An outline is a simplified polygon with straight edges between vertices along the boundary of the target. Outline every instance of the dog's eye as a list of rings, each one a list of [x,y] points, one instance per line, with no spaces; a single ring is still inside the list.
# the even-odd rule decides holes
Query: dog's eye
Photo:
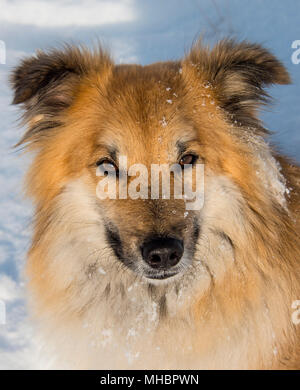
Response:
[[[118,168],[114,162],[108,159],[101,159],[96,163],[97,169],[101,170],[102,173],[107,176],[108,175],[113,174],[115,173],[117,177],[118,175]]]
[[[184,156],[180,159],[179,164],[183,167],[188,164],[190,165],[194,165],[198,158],[199,157],[193,154],[188,154]]]

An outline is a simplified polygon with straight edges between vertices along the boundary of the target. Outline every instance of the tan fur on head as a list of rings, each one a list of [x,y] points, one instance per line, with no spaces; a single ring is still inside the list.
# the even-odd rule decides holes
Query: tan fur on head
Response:
[[[28,284],[33,312],[38,319],[49,350],[54,351],[59,368],[192,368],[291,369],[300,368],[300,351],[299,328],[292,322],[292,302],[300,299],[300,264],[299,213],[300,169],[286,159],[275,154],[265,142],[266,132],[258,118],[258,107],[268,99],[264,86],[274,83],[289,83],[289,76],[281,63],[264,48],[246,42],[238,43],[226,40],[210,50],[197,43],[182,61],[147,65],[115,65],[103,50],[94,53],[73,47],[45,52],[22,62],[11,77],[15,93],[14,103],[24,105],[28,129],[21,142],[37,152],[26,181],[28,193],[36,204],[34,235],[27,263]],[[173,164],[189,151],[205,164],[204,206],[201,210],[186,212],[184,200],[132,200],[99,200],[96,195],[96,187],[99,179],[96,175],[97,162],[107,157],[117,164],[119,156],[127,155],[129,166],[140,162],[149,168],[151,164]],[[155,282],[145,275],[141,248],[150,236],[180,238],[184,244],[184,252],[175,277]]]

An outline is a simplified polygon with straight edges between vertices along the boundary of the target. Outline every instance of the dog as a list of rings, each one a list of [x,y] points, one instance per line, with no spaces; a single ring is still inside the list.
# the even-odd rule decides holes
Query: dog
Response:
[[[269,84],[290,84],[290,77],[280,61],[258,44],[225,39],[210,48],[198,40],[182,60],[142,65],[115,64],[108,53],[100,47],[92,51],[82,47],[70,46],[38,52],[14,69],[11,78],[15,104],[22,104],[27,131],[19,143],[35,155],[26,178],[26,192],[35,204],[34,232],[26,268],[29,301],[32,314],[44,344],[44,351],[56,359],[53,367],[79,369],[300,369],[300,325],[294,320],[296,304],[300,297],[300,259],[299,214],[300,167],[268,145],[267,132],[259,118],[259,109],[271,100],[265,89]],[[100,198],[97,194],[100,178],[97,170],[102,169],[102,180],[115,178],[114,183],[132,184],[137,178],[121,175],[120,156],[126,156],[128,165],[141,164],[149,170],[152,165],[174,164],[193,174],[198,166],[204,166],[203,203],[199,209],[187,210],[187,203],[183,198],[117,197]],[[152,184],[144,186],[149,193]]]

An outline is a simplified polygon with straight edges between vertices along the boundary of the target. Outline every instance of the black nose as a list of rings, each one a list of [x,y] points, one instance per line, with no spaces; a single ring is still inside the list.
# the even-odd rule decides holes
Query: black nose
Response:
[[[156,238],[146,242],[142,247],[142,255],[145,262],[153,268],[166,270],[176,265],[180,260],[183,254],[184,249],[182,241],[177,239],[169,238]]]

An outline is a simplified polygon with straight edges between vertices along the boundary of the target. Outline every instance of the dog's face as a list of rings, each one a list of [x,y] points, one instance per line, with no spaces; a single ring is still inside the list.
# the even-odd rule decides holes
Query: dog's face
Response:
[[[164,196],[160,186],[156,199],[151,199],[151,184],[154,185],[150,168],[159,165],[167,167],[177,163],[179,169],[193,171],[196,164],[204,161],[203,141],[200,133],[188,112],[189,108],[184,96],[185,92],[178,66],[173,67],[162,65],[146,67],[124,66],[116,67],[106,88],[106,96],[98,96],[97,100],[88,105],[88,116],[93,116],[94,139],[90,148],[94,152],[90,158],[89,171],[90,177],[94,184],[92,191],[96,199],[97,187],[100,179],[96,171],[112,170],[117,187],[125,185],[129,188],[142,173],[125,177],[120,159],[125,157],[128,170],[136,164],[140,164],[147,170],[142,178],[145,182],[144,189],[145,194],[144,198],[128,196],[124,199],[120,199],[120,191],[117,190],[116,199],[96,200],[99,205],[99,211],[105,227],[106,239],[117,257],[125,266],[149,279],[165,279],[175,275],[190,265],[194,255],[199,233],[199,213],[186,210],[184,199],[175,199],[171,187],[169,196]],[[174,179],[171,174],[170,187]]]
[[[89,171],[94,183],[93,192],[96,197],[99,179],[95,171],[99,169],[111,168],[116,174],[116,185],[132,185],[136,177],[122,177],[122,169],[119,162],[119,156],[126,156],[128,167],[138,164],[142,164],[150,174],[143,178],[148,186],[146,199],[133,199],[129,196],[125,199],[119,199],[119,190],[115,199],[97,200],[106,231],[106,238],[120,261],[133,270],[149,278],[164,279],[176,274],[187,266],[195,251],[195,247],[199,233],[199,224],[197,216],[192,212],[186,212],[184,200],[164,199],[162,193],[155,199],[151,199],[151,167],[155,164],[180,165],[187,161],[193,165],[200,159],[198,138],[193,129],[178,116],[174,126],[170,122],[168,130],[161,126],[159,117],[163,118],[166,107],[162,108],[164,104],[163,99],[159,98],[159,89],[155,101],[151,108],[154,113],[147,113],[137,107],[129,107],[133,103],[128,101],[126,92],[123,96],[122,110],[116,106],[109,107],[109,111],[113,117],[124,118],[130,110],[134,118],[129,118],[123,123],[118,120],[111,124],[111,129],[105,129],[106,119],[101,120],[104,128],[99,133],[97,141],[101,146],[97,147]],[[152,100],[153,86],[151,82],[143,92],[145,101]],[[143,122],[144,115],[149,115],[147,123]],[[132,88],[136,91],[138,87],[133,84]]]
[[[287,83],[289,77],[279,62],[268,52],[254,45],[224,42],[211,53],[196,46],[183,62],[156,64],[144,67],[133,65],[115,66],[104,53],[92,55],[75,49],[67,49],[63,52],[41,53],[35,58],[24,61],[14,74],[15,103],[24,103],[27,109],[26,118],[30,127],[23,140],[39,151],[30,175],[31,192],[36,199],[40,210],[51,204],[51,212],[55,214],[56,200],[64,195],[64,205],[68,202],[66,189],[71,182],[80,181],[87,189],[88,196],[78,204],[81,214],[92,201],[94,207],[93,224],[96,220],[104,229],[104,236],[99,234],[99,239],[113,251],[115,258],[132,272],[149,280],[170,280],[192,266],[197,252],[207,237],[211,237],[205,245],[224,242],[233,253],[234,247],[234,231],[241,223],[243,202],[247,202],[248,195],[255,199],[256,176],[253,172],[253,157],[243,133],[247,127],[257,136],[262,130],[256,116],[256,107],[265,97],[262,85],[270,83]],[[171,185],[169,198],[161,190],[155,199],[151,199],[151,168],[156,164],[170,166],[176,164],[182,172],[191,171],[194,190],[197,164],[205,164],[205,201],[203,209],[187,210],[185,198],[177,199]],[[126,156],[128,168],[141,163],[147,170],[146,186],[133,183],[139,175],[125,176],[122,161]],[[113,180],[116,185],[115,198],[100,199],[96,192],[101,179]],[[142,186],[148,197],[120,197],[120,187],[136,187],[140,191]],[[184,186],[184,176],[171,173],[170,184],[179,179]]]

